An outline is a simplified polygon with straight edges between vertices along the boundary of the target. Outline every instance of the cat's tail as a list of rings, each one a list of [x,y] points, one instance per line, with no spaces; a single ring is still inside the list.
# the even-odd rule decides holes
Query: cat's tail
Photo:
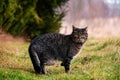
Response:
[[[36,73],[40,73],[41,69],[40,65],[40,61],[36,52],[32,46],[30,46],[28,52],[29,50],[29,53],[33,66]]]

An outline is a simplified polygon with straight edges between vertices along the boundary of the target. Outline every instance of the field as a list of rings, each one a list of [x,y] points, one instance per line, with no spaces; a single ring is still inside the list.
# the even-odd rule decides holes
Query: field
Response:
[[[72,61],[71,68],[71,70],[69,74],[66,74],[63,67],[60,66],[60,62],[53,66],[48,66],[47,69],[48,74],[46,75],[39,74],[35,74],[33,69],[32,64],[29,57],[27,49],[28,49],[29,43],[25,42],[16,42],[18,41],[10,42],[3,42],[5,41],[0,42],[0,80],[120,80],[120,38],[89,38],[85,45],[84,46],[80,55]]]

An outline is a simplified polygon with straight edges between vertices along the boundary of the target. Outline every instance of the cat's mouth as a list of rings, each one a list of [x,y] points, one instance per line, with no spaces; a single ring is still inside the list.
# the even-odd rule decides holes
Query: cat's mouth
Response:
[[[80,36],[79,39],[80,42],[84,43],[86,41],[86,37],[84,36]]]
[[[79,36],[77,34],[74,38],[74,41],[78,43],[84,43],[86,41],[87,37],[85,36]]]
[[[83,43],[86,41],[84,38],[78,38],[74,40],[76,41],[74,42]]]
[[[81,38],[80,37],[80,42],[84,43],[85,41],[85,39]]]

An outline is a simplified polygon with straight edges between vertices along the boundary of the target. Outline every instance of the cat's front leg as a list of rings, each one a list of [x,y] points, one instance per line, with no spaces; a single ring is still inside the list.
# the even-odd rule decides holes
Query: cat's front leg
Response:
[[[69,73],[70,69],[71,58],[65,58],[65,59],[61,65],[64,66],[66,74],[67,73]]]

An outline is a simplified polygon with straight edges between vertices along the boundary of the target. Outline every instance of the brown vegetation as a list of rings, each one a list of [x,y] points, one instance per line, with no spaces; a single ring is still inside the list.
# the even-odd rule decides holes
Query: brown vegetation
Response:
[[[21,37],[14,37],[11,35],[6,33],[1,30],[0,31],[0,43],[5,42],[9,42],[7,43],[12,42],[25,42],[25,40]]]

